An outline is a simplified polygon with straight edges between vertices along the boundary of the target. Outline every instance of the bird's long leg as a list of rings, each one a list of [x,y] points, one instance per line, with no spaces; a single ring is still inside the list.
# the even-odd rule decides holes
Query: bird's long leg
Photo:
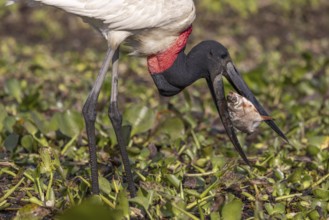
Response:
[[[92,191],[93,194],[99,194],[98,172],[97,161],[96,147],[95,132],[96,108],[97,101],[100,91],[102,85],[111,60],[114,54],[115,50],[109,48],[107,52],[106,56],[96,80],[90,93],[83,107],[82,112],[85,120],[88,142],[90,158],[91,173]]]
[[[119,47],[114,54],[112,62],[113,62],[112,69],[112,81],[111,98],[109,110],[109,116],[113,126],[116,135],[117,141],[119,146],[122,159],[128,184],[128,187],[131,197],[135,197],[136,193],[131,170],[130,164],[128,156],[126,149],[124,138],[122,130],[122,117],[119,111],[117,97],[118,99],[118,71],[119,51]]]

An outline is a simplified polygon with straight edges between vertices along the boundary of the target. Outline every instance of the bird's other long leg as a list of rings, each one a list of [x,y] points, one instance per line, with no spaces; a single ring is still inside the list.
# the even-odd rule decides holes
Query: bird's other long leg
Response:
[[[82,111],[84,118],[86,126],[90,158],[91,175],[92,189],[92,194],[99,194],[98,172],[97,161],[96,147],[95,132],[96,108],[97,101],[100,91],[102,85],[111,60],[114,54],[115,50],[109,48],[106,55],[101,68],[94,84],[83,107]]]
[[[134,184],[129,160],[126,148],[123,134],[122,129],[122,117],[119,111],[117,97],[118,99],[118,71],[119,51],[119,47],[114,54],[112,62],[113,62],[112,69],[112,82],[111,97],[109,111],[109,117],[112,123],[120,150],[121,155],[124,167],[129,190],[130,194],[131,197],[135,197],[136,193],[136,190]]]

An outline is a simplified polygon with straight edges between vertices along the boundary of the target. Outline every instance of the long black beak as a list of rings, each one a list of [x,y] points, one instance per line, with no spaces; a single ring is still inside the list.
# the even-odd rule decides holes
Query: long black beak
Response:
[[[250,163],[241,147],[234,130],[234,128],[229,116],[228,107],[225,96],[224,86],[223,81],[222,74],[218,74],[213,80],[209,79],[207,79],[208,86],[210,90],[217,109],[219,113],[220,117],[225,128],[226,132],[234,146],[246,164],[250,166]]]
[[[239,73],[234,66],[232,62],[227,62],[224,72],[217,75],[212,79],[210,78],[207,79],[208,86],[210,90],[221,119],[225,128],[226,132],[234,146],[246,164],[250,165],[250,163],[242,149],[240,144],[235,133],[234,128],[229,116],[228,106],[226,101],[223,80],[223,75],[227,78],[230,83],[239,94],[245,97],[252,102],[261,115],[269,116],[262,106],[257,100]],[[290,143],[283,133],[278,127],[273,120],[267,120],[266,123],[281,137],[288,143]]]
[[[265,116],[269,116],[269,115],[255,97],[235,67],[232,62],[228,62],[226,65],[226,70],[228,71],[225,71],[224,75],[239,94],[243,96],[253,103],[253,104],[261,115]],[[265,122],[282,138],[288,143],[289,143],[288,139],[287,138],[275,123],[273,120],[266,120]]]

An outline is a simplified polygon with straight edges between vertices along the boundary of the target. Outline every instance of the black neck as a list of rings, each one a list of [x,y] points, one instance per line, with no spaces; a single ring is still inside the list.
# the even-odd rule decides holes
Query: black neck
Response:
[[[190,85],[197,80],[201,78],[206,78],[210,77],[209,68],[210,63],[209,56],[212,50],[216,50],[218,46],[222,46],[218,42],[212,41],[203,41],[196,46],[186,55],[183,50],[179,53],[173,65],[162,73],[153,74],[152,77],[161,95],[166,96],[171,96],[176,94],[183,90],[186,87]]]

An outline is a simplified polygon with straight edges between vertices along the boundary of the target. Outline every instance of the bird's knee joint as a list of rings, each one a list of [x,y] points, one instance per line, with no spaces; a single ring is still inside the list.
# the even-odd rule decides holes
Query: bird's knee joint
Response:
[[[82,110],[82,115],[83,113],[84,118],[86,121],[90,121],[92,122],[96,120],[96,112],[94,108],[87,104],[85,104]]]
[[[109,114],[108,112],[109,116],[109,117],[112,123],[115,124],[120,124],[121,126],[122,119],[121,115],[118,109],[117,103],[116,102],[112,102],[110,103]]]

